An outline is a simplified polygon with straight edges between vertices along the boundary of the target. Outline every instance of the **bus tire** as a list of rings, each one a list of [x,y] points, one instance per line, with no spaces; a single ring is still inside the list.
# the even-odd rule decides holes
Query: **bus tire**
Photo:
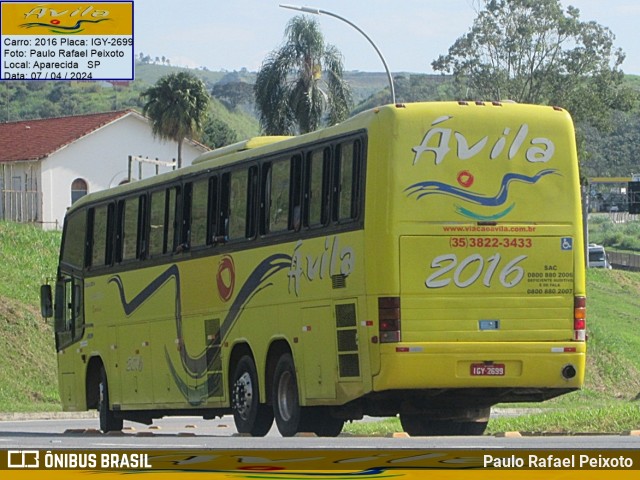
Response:
[[[123,419],[115,416],[114,412],[109,408],[109,394],[107,376],[103,366],[100,373],[99,396],[99,402],[98,406],[99,414],[100,428],[103,433],[114,431],[121,431],[123,427]]]
[[[300,405],[298,393],[297,378],[294,363],[291,355],[287,353],[280,357],[275,368],[273,380],[273,411],[277,427],[280,433],[284,437],[289,437],[294,435],[300,430],[302,419],[302,409]]]
[[[254,436],[265,436],[271,428],[273,421],[273,412],[268,406],[260,403],[260,399],[257,372],[253,359],[249,355],[241,357],[235,368],[231,386],[231,400],[235,425],[239,433],[248,433]]]

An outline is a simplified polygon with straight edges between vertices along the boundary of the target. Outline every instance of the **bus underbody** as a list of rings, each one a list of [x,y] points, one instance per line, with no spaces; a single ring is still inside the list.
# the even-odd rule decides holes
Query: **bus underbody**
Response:
[[[491,407],[499,403],[540,402],[577,390],[576,388],[486,388],[464,389],[451,389],[395,390],[374,392],[340,406],[326,407],[304,407],[306,411],[321,410],[324,417],[344,421],[361,420],[364,416],[377,417],[394,417],[399,415],[404,429],[412,435],[439,435],[482,434],[489,419]],[[140,410],[113,410],[114,416],[121,419],[149,425],[156,419],[171,416],[189,415],[212,419],[233,413],[230,408],[203,408],[187,411],[180,409]]]

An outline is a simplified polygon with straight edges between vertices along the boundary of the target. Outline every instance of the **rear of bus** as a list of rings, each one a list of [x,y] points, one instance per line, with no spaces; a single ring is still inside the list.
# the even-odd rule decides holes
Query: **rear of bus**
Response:
[[[371,249],[387,253],[368,266],[368,290],[377,292],[368,305],[378,311],[379,363],[372,386],[381,403],[394,398],[405,430],[415,434],[454,433],[481,433],[488,419],[490,405],[503,402],[540,401],[581,388],[585,371],[585,275],[579,178],[573,126],[567,111],[558,108],[510,103],[451,103],[410,105],[381,108],[369,131],[367,195],[367,238]]]

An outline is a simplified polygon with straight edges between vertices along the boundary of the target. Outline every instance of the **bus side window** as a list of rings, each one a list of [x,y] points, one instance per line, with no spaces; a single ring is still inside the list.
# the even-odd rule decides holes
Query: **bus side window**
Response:
[[[146,194],[139,196],[139,204],[138,227],[138,235],[136,247],[136,258],[143,259],[147,256],[148,242],[147,224],[148,222],[148,198]]]
[[[228,229],[228,235],[230,240],[245,238],[246,226],[247,195],[248,175],[248,170],[235,171],[231,173],[230,187]]]
[[[111,264],[112,255],[113,221],[113,204],[108,204],[95,207],[90,210],[90,227],[88,231],[90,236],[89,261],[90,266],[94,268]]]
[[[78,269],[82,269],[85,265],[85,244],[87,221],[87,211],[83,209],[72,214],[66,221],[64,240],[62,250],[61,261]]]
[[[152,193],[150,197],[149,216],[148,252],[148,255],[152,258],[163,254],[165,250],[164,247],[164,241],[166,220],[165,216],[166,202],[166,190],[160,190]]]
[[[62,347],[71,343],[81,337],[84,329],[83,300],[83,283],[81,279],[71,277],[71,276],[64,275],[61,281],[58,282],[56,288],[56,307],[55,322],[56,342],[58,347]]]
[[[83,292],[83,284],[82,280],[75,278],[73,282],[72,302],[73,330],[73,339],[79,339],[82,335],[84,327],[84,318],[83,311],[84,313]]]
[[[149,214],[149,229],[147,244],[148,256],[152,258],[168,253],[172,253],[180,240],[177,236],[180,229],[178,223],[179,219],[178,212],[178,201],[180,197],[180,187],[172,187],[164,190],[152,192],[150,197]]]
[[[227,219],[228,225],[226,232],[230,241],[234,240],[252,238],[255,234],[255,223],[256,217],[255,213],[257,185],[257,167],[249,167],[251,168],[234,171],[229,174],[230,178],[228,187],[229,191],[228,215]]]
[[[329,185],[330,181],[330,164],[331,152],[329,147],[310,152],[307,156],[305,179],[305,226],[310,227],[318,226],[326,224],[329,205],[330,195]]]
[[[261,220],[260,233],[263,234],[285,231],[291,229],[291,217],[290,213],[291,197],[290,193],[291,185],[291,160],[286,159],[263,164],[263,182],[261,204]]]
[[[207,240],[208,238],[207,244],[216,244],[217,242],[219,219],[219,199],[218,176],[214,175],[209,180],[209,207],[207,217]]]
[[[354,141],[350,141],[337,145],[333,173],[333,204],[332,219],[335,221],[347,221],[356,218],[358,214],[358,180],[360,172],[360,161],[361,143],[359,139]]]
[[[229,240],[229,226],[231,183],[231,173],[228,172],[221,175],[221,182],[220,202],[218,213],[218,219],[216,243],[219,242],[223,243]]]
[[[209,191],[209,179],[204,179],[193,183],[192,187],[191,198],[190,233],[190,248],[204,246],[207,244],[208,212],[210,200]]]
[[[257,212],[258,208],[258,194],[259,180],[258,167],[256,166],[249,167],[247,183],[247,204],[245,217],[246,217],[247,226],[245,232],[245,238],[249,239],[255,237],[257,230],[257,224],[258,216]]]
[[[278,161],[273,164],[271,180],[271,195],[270,206],[269,227],[271,231],[281,231],[290,229],[290,191],[291,183],[290,179],[291,171],[291,161]]]
[[[290,187],[290,193],[289,224],[291,229],[295,231],[299,231],[302,225],[303,207],[303,158],[301,154],[295,154],[291,160]]]
[[[140,250],[140,246],[141,206],[141,197],[136,196],[128,198],[119,202],[118,211],[118,236],[116,260],[120,262],[129,260],[133,260],[139,257]]]
[[[270,220],[271,200],[272,176],[272,170],[273,166],[272,162],[264,162],[261,167],[262,172],[261,175],[260,203],[259,216],[259,234],[262,236],[267,235],[270,231]]]
[[[181,245],[183,250],[205,246],[207,242],[208,216],[209,200],[209,179],[204,179],[188,183],[184,185],[183,192],[184,205],[182,223],[182,238]]]
[[[181,189],[178,187],[172,187],[167,190],[166,209],[166,226],[164,242],[164,253],[173,253],[178,245],[179,243],[179,234],[180,230],[179,225],[179,206],[181,194]]]

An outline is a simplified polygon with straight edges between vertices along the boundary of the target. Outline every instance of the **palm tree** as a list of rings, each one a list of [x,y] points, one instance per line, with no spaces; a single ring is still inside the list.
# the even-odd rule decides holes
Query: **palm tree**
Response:
[[[179,169],[182,165],[182,145],[185,138],[191,138],[202,130],[207,114],[210,97],[203,82],[192,74],[185,72],[180,72],[167,75],[159,79],[155,85],[142,92],[141,96],[148,99],[143,108],[143,114],[147,116],[151,122],[153,134],[161,138],[176,141],[178,145],[178,152],[177,165]]]
[[[342,57],[339,51],[332,45],[325,45],[323,36],[316,21],[305,16],[296,16],[288,23],[285,33],[286,41],[281,48],[270,53],[258,72],[254,91],[261,124],[265,134],[272,135],[304,133],[318,129],[325,115],[328,124],[332,125],[347,118],[351,105],[351,92],[348,84],[344,81]]]

